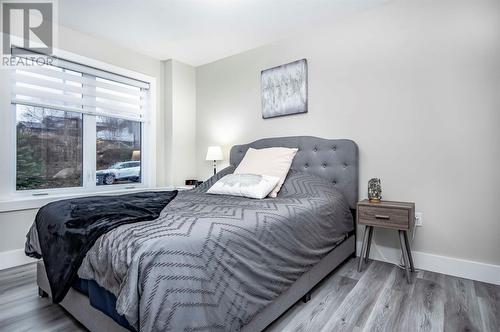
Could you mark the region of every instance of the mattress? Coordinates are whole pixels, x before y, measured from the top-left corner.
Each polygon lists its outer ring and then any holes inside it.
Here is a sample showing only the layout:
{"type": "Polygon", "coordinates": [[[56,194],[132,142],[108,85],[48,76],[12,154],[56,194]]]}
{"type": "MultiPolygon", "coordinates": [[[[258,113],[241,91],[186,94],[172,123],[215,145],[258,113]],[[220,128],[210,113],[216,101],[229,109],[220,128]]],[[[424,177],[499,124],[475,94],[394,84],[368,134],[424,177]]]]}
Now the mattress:
{"type": "Polygon", "coordinates": [[[136,331],[128,322],[124,316],[119,314],[116,310],[116,298],[113,294],[97,284],[94,280],[87,280],[79,278],[75,282],[72,287],[76,290],[85,295],[89,298],[89,304],[96,309],[107,315],[120,325],[127,329],[131,331],[136,331]]]}

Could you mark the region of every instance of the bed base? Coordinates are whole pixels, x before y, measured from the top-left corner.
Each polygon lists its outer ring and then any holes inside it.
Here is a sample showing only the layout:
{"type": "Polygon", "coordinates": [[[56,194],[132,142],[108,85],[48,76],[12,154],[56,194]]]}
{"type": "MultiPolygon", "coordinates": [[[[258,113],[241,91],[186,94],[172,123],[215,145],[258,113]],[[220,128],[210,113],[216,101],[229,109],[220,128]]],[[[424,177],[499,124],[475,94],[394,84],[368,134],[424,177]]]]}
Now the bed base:
{"type": "MultiPolygon", "coordinates": [[[[249,323],[242,328],[242,332],[249,332],[262,331],[269,325],[278,318],[297,302],[302,299],[306,303],[310,298],[312,289],[323,279],[331,273],[338,266],[355,253],[355,236],[351,235],[334,249],[309,271],[302,275],[292,286],[252,319],[249,323]]],[[[68,312],[88,329],[93,332],[99,332],[103,331],[112,332],[126,332],[128,330],[118,324],[108,316],[100,311],[92,307],[89,303],[88,297],[74,289],[70,289],[66,296],[60,304],[68,312]]],[[[37,265],[37,280],[40,296],[50,296],[50,289],[43,262],[39,261],[37,265]]]]}

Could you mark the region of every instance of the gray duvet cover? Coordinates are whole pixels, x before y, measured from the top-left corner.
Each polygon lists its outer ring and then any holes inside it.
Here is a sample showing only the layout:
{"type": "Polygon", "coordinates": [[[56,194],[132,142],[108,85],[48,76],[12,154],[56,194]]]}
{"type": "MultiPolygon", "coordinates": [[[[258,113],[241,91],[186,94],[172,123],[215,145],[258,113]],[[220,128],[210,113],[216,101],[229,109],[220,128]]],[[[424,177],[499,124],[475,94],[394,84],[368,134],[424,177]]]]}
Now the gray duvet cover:
{"type": "Polygon", "coordinates": [[[205,192],[219,177],[232,172],[233,168],[228,168],[195,190],[180,192],[175,200],[168,205],[157,220],[122,226],[102,236],[87,254],[78,273],[81,278],[94,280],[117,297],[117,311],[125,316],[132,326],[141,331],[237,331],[288,288],[304,273],[317,263],[353,230],[353,220],[347,203],[342,195],[326,180],[297,171],[291,171],[278,197],[274,199],[257,200],[228,196],[206,194],[205,192]]]}

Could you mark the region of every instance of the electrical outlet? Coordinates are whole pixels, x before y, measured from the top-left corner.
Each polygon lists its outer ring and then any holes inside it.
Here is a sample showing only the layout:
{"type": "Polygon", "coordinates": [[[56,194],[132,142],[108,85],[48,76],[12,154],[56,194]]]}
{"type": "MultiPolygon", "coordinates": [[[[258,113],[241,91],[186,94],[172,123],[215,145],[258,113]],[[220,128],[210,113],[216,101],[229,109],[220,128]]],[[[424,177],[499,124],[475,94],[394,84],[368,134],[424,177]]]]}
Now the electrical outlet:
{"type": "Polygon", "coordinates": [[[420,227],[423,226],[423,213],[421,212],[416,212],[415,215],[415,225],[420,227]]]}

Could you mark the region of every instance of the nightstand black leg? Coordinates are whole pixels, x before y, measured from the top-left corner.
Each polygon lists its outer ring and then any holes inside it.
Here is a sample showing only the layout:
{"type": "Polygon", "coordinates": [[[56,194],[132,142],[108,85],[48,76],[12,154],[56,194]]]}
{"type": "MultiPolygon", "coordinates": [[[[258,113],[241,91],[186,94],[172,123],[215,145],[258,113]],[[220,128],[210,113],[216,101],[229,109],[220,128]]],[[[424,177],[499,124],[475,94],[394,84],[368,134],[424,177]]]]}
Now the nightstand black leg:
{"type": "Polygon", "coordinates": [[[363,238],[363,242],[360,255],[358,267],[358,272],[361,272],[362,268],[362,266],[365,254],[367,248],[369,231],[370,226],[365,226],[365,229],[363,238]]]}
{"type": "Polygon", "coordinates": [[[372,226],[366,226],[370,228],[369,229],[368,242],[366,251],[365,258],[364,257],[366,263],[368,262],[370,251],[372,239],[374,227],[372,226]]]}
{"type": "Polygon", "coordinates": [[[404,231],[404,236],[406,247],[407,254],[409,259],[410,267],[411,271],[414,272],[415,272],[414,265],[411,252],[410,243],[408,239],[408,235],[407,231],[404,231]]]}
{"type": "Polygon", "coordinates": [[[400,230],[399,231],[399,236],[402,253],[403,257],[406,275],[407,281],[408,283],[412,283],[410,281],[409,262],[404,236],[404,231],[400,230]]]}

